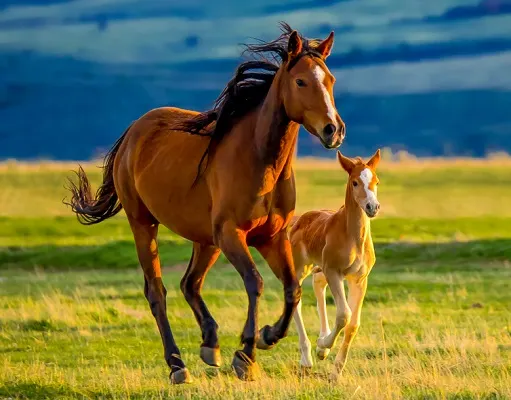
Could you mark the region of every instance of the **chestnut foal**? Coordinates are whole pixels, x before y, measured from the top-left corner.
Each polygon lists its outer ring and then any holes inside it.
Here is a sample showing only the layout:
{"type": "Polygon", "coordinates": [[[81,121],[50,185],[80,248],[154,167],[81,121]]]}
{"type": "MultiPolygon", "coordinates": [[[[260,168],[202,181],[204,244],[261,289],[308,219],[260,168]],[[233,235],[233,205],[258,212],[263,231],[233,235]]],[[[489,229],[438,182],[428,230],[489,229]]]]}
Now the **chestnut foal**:
{"type": "MultiPolygon", "coordinates": [[[[350,159],[337,152],[337,158],[342,167],[349,175],[344,206],[337,211],[312,211],[295,218],[289,233],[297,275],[300,283],[313,272],[313,284],[320,321],[320,333],[317,343],[317,354],[320,359],[325,359],[344,327],[344,339],[335,361],[334,377],[341,373],[345,365],[349,349],[359,327],[362,304],[366,292],[368,276],[375,262],[375,256],[370,227],[370,218],[376,216],[380,208],[376,193],[376,187],[378,180],[375,170],[380,158],[379,149],[366,164],[360,159],[350,159]],[[330,332],[326,311],[325,290],[329,284],[336,306],[336,318],[334,328],[330,332]],[[344,287],[344,278],[348,283],[349,292],[347,302],[344,287]]],[[[300,365],[304,367],[312,367],[311,344],[308,338],[302,318],[300,300],[294,315],[300,342],[301,358],[300,365]]]]}

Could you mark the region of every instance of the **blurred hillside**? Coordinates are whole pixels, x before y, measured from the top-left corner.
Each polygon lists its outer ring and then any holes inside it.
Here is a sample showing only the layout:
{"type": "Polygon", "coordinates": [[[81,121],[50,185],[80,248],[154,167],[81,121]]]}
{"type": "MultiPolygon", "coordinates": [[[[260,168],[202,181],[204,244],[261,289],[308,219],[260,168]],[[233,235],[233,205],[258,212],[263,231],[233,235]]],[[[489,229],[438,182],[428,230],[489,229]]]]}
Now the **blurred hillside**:
{"type": "MultiPolygon", "coordinates": [[[[212,2],[193,0],[152,1],[120,0],[1,0],[0,8],[0,158],[88,159],[110,146],[132,120],[154,107],[170,105],[203,110],[211,105],[239,62],[240,44],[254,37],[268,40],[278,36],[278,21],[285,20],[308,37],[324,37],[333,29],[336,33],[334,52],[328,63],[336,78],[336,103],[349,128],[345,151],[352,154],[369,154],[378,146],[406,150],[417,155],[459,155],[482,156],[491,151],[511,151],[511,0],[437,0],[433,1],[407,0],[265,0],[238,2],[223,0],[212,2]]],[[[310,135],[302,133],[299,143],[299,154],[330,156],[310,135]]]]}

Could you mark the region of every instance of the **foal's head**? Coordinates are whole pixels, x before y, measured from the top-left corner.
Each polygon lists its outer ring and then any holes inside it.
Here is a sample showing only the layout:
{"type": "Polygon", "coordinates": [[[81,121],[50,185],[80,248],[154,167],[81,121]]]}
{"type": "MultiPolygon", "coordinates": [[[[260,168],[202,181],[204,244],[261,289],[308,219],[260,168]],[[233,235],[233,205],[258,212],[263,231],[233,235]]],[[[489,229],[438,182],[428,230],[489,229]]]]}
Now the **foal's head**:
{"type": "Polygon", "coordinates": [[[376,168],[380,160],[380,151],[379,148],[366,164],[359,157],[356,161],[342,155],[340,151],[337,152],[337,158],[343,169],[349,174],[348,189],[352,194],[356,202],[370,218],[376,216],[380,208],[380,204],[377,199],[377,186],[379,182],[376,172],[376,168]]]}
{"type": "Polygon", "coordinates": [[[334,39],[333,31],[324,41],[318,43],[303,39],[296,31],[292,31],[289,36],[287,47],[288,55],[280,70],[280,88],[283,102],[286,113],[291,120],[301,124],[312,134],[319,138],[325,148],[335,148],[341,145],[345,135],[345,125],[338,113],[334,103],[333,88],[335,79],[324,62],[330,54],[334,39]]]}

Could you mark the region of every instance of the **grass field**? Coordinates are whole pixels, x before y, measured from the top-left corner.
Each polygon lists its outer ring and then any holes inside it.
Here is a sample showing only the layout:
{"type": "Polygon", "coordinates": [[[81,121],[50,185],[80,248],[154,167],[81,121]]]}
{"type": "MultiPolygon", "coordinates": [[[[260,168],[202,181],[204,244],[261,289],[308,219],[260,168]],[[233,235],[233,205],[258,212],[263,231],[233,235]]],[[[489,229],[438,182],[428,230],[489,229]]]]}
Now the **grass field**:
{"type": "MultiPolygon", "coordinates": [[[[196,382],[182,387],[170,387],[159,335],[145,299],[130,231],[123,215],[94,227],[81,227],[62,204],[64,180],[73,165],[46,163],[34,164],[0,163],[0,398],[230,398],[435,399],[511,399],[511,206],[510,160],[436,160],[381,163],[379,197],[384,212],[372,225],[378,260],[371,276],[360,329],[343,377],[336,383],[325,380],[334,356],[316,364],[312,372],[304,375],[298,367],[299,354],[296,332],[293,325],[287,338],[271,351],[257,353],[264,377],[257,383],[239,382],[229,368],[245,318],[247,302],[241,279],[222,257],[208,276],[204,290],[205,299],[220,326],[220,337],[224,364],[217,377],[198,358],[200,331],[179,289],[179,282],[190,254],[190,243],[162,229],[160,247],[168,292],[169,318],[184,358],[196,382]]],[[[300,160],[297,164],[298,212],[316,208],[336,208],[343,202],[345,177],[333,161],[300,160]]],[[[266,286],[260,308],[260,325],[276,320],[282,307],[282,288],[258,256],[266,286]]],[[[315,344],[318,324],[310,281],[304,283],[303,310],[311,341],[315,344]]],[[[333,302],[329,296],[329,315],[333,318],[333,302]]],[[[97,184],[100,177],[99,169],[91,175],[97,184]]],[[[91,163],[86,170],[95,171],[91,163]]]]}

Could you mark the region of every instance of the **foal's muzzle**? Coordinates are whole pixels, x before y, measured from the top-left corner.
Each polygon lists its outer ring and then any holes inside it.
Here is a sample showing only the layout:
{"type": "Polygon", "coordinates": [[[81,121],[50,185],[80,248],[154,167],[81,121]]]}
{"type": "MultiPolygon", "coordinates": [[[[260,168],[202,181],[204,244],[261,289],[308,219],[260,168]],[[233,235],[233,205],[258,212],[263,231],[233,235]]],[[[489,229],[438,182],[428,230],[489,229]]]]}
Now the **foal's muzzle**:
{"type": "Polygon", "coordinates": [[[373,203],[368,202],[365,207],[364,211],[365,211],[367,216],[371,218],[375,217],[378,213],[380,209],[380,204],[378,203],[373,203]]]}

